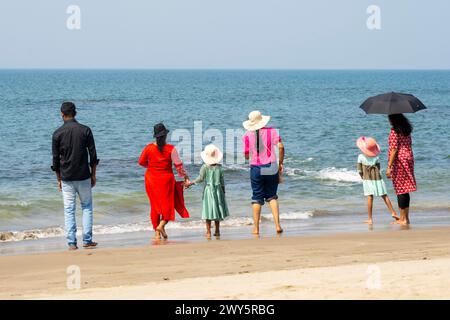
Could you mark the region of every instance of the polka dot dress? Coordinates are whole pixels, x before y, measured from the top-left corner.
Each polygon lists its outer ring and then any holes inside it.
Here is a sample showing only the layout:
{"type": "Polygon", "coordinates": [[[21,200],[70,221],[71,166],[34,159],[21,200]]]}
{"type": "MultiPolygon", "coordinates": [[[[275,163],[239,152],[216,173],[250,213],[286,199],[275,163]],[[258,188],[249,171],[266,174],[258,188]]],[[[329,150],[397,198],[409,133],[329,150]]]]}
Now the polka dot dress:
{"type": "Polygon", "coordinates": [[[392,128],[388,140],[389,144],[389,157],[394,149],[398,150],[396,159],[394,161],[392,166],[391,175],[394,188],[397,195],[413,192],[417,190],[415,177],[414,174],[414,158],[411,145],[412,145],[411,135],[405,136],[395,132],[392,128]]]}

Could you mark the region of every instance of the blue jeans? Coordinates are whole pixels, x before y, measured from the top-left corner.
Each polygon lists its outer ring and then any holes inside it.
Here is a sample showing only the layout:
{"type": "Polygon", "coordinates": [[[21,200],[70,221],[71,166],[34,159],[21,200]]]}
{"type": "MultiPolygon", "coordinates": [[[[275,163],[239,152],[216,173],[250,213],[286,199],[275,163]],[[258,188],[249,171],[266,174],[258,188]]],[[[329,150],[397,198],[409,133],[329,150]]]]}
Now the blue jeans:
{"type": "Polygon", "coordinates": [[[252,198],[252,203],[257,203],[264,206],[265,201],[269,202],[272,200],[278,199],[277,192],[279,181],[278,166],[275,164],[267,164],[265,165],[259,165],[261,166],[252,165],[250,171],[250,175],[251,185],[253,193],[252,198]]]}
{"type": "Polygon", "coordinates": [[[78,193],[83,214],[82,218],[83,230],[83,243],[88,244],[92,242],[93,211],[92,196],[91,179],[87,179],[80,181],[62,181],[62,192],[64,204],[65,224],[66,238],[69,245],[76,245],[77,241],[76,232],[77,232],[76,219],[76,198],[78,193]]]}

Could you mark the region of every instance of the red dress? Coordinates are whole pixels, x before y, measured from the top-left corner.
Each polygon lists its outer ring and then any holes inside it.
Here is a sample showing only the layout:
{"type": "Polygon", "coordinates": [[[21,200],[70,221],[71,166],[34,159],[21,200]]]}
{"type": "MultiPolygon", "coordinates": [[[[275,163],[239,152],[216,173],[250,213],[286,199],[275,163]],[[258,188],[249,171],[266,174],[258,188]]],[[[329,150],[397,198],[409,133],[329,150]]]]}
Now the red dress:
{"type": "Polygon", "coordinates": [[[154,230],[159,224],[161,217],[167,221],[175,221],[175,209],[184,218],[188,218],[189,214],[184,205],[183,192],[182,184],[176,182],[171,166],[175,166],[179,176],[183,178],[186,174],[181,161],[175,147],[169,144],[164,145],[162,153],[158,148],[157,145],[152,143],[146,146],[143,150],[138,162],[142,166],[147,168],[145,175],[145,186],[146,192],[149,198],[151,207],[150,216],[154,230]]]}
{"type": "Polygon", "coordinates": [[[406,136],[396,133],[392,128],[389,137],[389,157],[394,149],[397,149],[397,155],[392,165],[391,176],[394,188],[397,195],[413,192],[417,190],[415,177],[414,174],[414,158],[411,145],[412,145],[411,135],[406,136]]]}

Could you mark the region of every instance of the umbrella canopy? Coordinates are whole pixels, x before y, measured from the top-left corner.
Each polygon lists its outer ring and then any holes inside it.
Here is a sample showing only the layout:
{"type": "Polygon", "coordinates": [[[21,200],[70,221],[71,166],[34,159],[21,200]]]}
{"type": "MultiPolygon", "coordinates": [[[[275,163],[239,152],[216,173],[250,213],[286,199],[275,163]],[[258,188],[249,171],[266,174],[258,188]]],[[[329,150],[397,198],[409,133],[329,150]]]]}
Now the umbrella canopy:
{"type": "Polygon", "coordinates": [[[362,109],[368,114],[388,114],[413,113],[426,108],[424,104],[417,98],[411,94],[407,94],[391,92],[371,97],[364,101],[360,107],[362,109]]]}

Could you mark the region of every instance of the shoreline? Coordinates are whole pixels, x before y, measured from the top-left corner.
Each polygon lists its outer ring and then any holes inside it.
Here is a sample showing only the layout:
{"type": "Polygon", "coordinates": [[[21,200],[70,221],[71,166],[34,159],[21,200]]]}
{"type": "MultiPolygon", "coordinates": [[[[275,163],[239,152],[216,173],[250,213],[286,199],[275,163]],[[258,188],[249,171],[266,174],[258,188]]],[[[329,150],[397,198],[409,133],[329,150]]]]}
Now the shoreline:
{"type": "Polygon", "coordinates": [[[450,279],[444,275],[450,270],[450,227],[435,227],[437,228],[357,233],[342,233],[330,235],[288,236],[235,240],[226,240],[190,243],[152,245],[124,248],[81,250],[74,252],[39,253],[0,257],[0,299],[32,299],[36,298],[75,299],[91,298],[104,299],[120,298],[147,299],[184,298],[181,293],[203,288],[188,299],[247,298],[357,298],[395,298],[394,293],[400,294],[405,287],[410,288],[400,298],[450,298],[450,279]],[[382,279],[390,284],[389,294],[383,290],[356,290],[367,281],[367,269],[369,265],[377,265],[382,273],[382,279]],[[81,274],[81,290],[67,290],[67,266],[79,266],[81,274]],[[273,294],[267,289],[271,286],[280,289],[273,294]],[[395,272],[405,273],[396,279],[395,272]],[[392,274],[385,269],[397,270],[392,274]],[[246,294],[252,282],[251,292],[246,294]],[[429,280],[426,286],[420,285],[429,280]]]}
{"type": "MultiPolygon", "coordinates": [[[[391,225],[391,218],[380,202],[374,206],[375,212],[374,217],[375,223],[372,227],[363,223],[366,219],[366,213],[355,211],[329,211],[313,210],[293,211],[286,210],[281,213],[281,222],[285,231],[283,235],[288,237],[320,235],[330,235],[348,233],[356,233],[394,231],[402,230],[400,226],[391,225]]],[[[67,250],[63,226],[51,226],[40,229],[25,229],[21,231],[6,231],[0,232],[0,256],[21,255],[25,254],[61,252],[67,250]]],[[[115,220],[110,224],[94,223],[94,232],[95,240],[100,243],[102,249],[124,248],[149,245],[153,234],[149,222],[142,220],[133,220],[123,224],[119,220],[115,220]]],[[[171,243],[198,243],[205,242],[204,231],[204,220],[194,217],[185,221],[178,219],[167,227],[171,243]]],[[[222,233],[221,240],[234,240],[251,239],[252,217],[243,215],[230,217],[221,224],[222,233]]],[[[447,211],[438,210],[414,212],[412,228],[421,230],[431,228],[450,227],[450,217],[447,211]]],[[[274,235],[274,226],[271,214],[263,211],[261,226],[261,233],[263,237],[274,235]]],[[[81,226],[78,230],[78,240],[81,241],[81,226]]]]}

